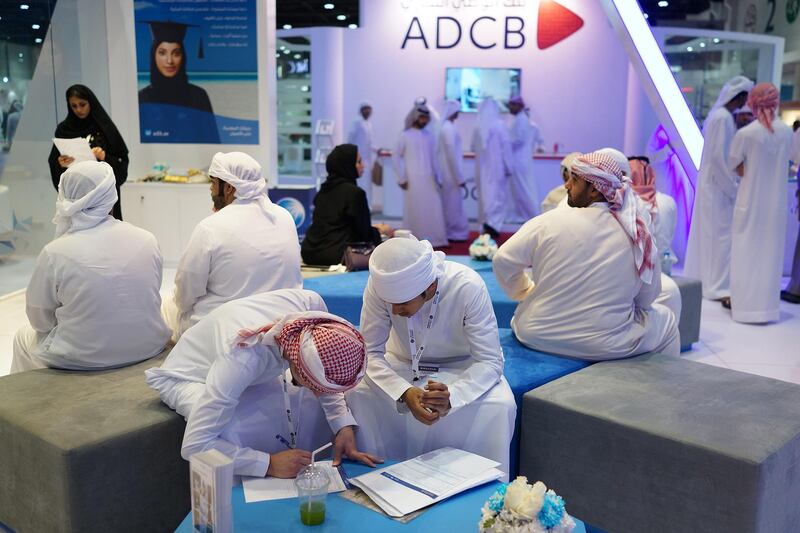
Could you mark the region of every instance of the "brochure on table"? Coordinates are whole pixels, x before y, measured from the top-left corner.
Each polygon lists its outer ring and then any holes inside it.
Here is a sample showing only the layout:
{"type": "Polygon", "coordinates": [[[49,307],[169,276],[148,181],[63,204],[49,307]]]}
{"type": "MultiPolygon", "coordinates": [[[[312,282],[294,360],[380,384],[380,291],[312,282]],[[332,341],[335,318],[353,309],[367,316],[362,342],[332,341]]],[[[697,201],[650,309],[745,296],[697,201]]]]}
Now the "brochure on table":
{"type": "Polygon", "coordinates": [[[465,451],[447,447],[436,450],[406,461],[350,479],[350,483],[360,488],[391,517],[399,517],[431,505],[474,487],[499,479],[503,476],[503,472],[496,468],[500,463],[465,451]]]}

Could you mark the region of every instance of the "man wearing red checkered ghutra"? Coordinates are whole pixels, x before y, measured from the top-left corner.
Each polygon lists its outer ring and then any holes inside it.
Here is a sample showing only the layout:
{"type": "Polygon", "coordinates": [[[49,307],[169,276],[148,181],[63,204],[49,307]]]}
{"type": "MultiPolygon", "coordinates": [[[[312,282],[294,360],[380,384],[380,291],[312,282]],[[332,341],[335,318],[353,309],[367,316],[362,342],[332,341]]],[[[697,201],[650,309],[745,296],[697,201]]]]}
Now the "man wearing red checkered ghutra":
{"type": "Polygon", "coordinates": [[[164,403],[188,420],[181,452],[185,459],[200,451],[216,449],[233,459],[235,475],[293,478],[301,468],[310,462],[309,451],[334,438],[334,464],[338,463],[343,455],[372,466],[382,460],[357,449],[354,429],[357,425],[342,394],[359,383],[366,371],[365,343],[359,332],[345,320],[328,313],[322,298],[316,293],[300,289],[285,289],[256,295],[223,304],[185,332],[160,368],[147,370],[147,383],[159,392],[164,403]]]}
{"type": "Polygon", "coordinates": [[[508,296],[519,302],[510,325],[520,342],[536,350],[592,361],[624,358],[649,352],[678,355],[681,347],[674,310],[678,306],[663,294],[664,306],[656,299],[662,297],[661,269],[648,206],[640,201],[615,156],[606,149],[579,156],[572,164],[566,187],[568,206],[560,206],[529,221],[499,249],[493,260],[493,270],[501,287],[508,296]]]}

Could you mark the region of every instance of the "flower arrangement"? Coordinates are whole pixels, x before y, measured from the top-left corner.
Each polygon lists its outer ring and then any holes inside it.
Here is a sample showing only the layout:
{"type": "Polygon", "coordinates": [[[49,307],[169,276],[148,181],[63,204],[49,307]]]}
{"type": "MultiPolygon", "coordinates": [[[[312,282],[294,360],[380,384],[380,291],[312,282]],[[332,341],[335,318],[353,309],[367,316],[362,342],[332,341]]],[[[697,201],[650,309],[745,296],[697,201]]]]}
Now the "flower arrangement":
{"type": "Polygon", "coordinates": [[[498,247],[496,241],[488,234],[482,234],[476,239],[472,243],[469,248],[469,255],[474,259],[484,261],[492,260],[497,251],[498,247]]]}
{"type": "Polygon", "coordinates": [[[512,483],[502,485],[487,501],[483,506],[479,529],[481,533],[571,533],[576,524],[566,511],[563,499],[539,481],[532,485],[528,484],[527,477],[519,476],[512,483]]]}

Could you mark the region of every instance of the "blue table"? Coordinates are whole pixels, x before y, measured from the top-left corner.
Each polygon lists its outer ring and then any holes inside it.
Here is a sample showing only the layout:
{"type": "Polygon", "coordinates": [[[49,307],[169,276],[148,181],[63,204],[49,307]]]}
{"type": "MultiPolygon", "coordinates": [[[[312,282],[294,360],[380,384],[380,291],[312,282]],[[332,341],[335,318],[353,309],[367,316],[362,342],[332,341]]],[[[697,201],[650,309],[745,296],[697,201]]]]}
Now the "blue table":
{"type": "MultiPolygon", "coordinates": [[[[500,484],[496,481],[467,491],[433,506],[420,516],[405,525],[334,494],[328,496],[325,522],[319,526],[305,526],[300,523],[297,499],[276,500],[246,504],[242,486],[234,487],[232,496],[234,531],[238,533],[274,531],[287,532],[345,532],[349,533],[399,531],[430,531],[434,528],[443,531],[476,531],[482,505],[500,484]]],[[[348,476],[354,477],[366,472],[370,468],[346,461],[345,465],[348,476]]],[[[191,512],[175,530],[179,533],[191,533],[191,512]]],[[[575,533],[586,533],[585,525],[576,519],[575,533]]]]}
{"type": "MultiPolygon", "coordinates": [[[[329,312],[338,315],[355,324],[359,324],[364,292],[369,275],[367,270],[336,275],[323,276],[304,279],[304,288],[315,291],[322,296],[328,307],[329,312]]],[[[493,273],[491,261],[476,261],[467,256],[448,256],[447,260],[466,265],[476,271],[483,279],[489,291],[499,328],[510,328],[510,322],[517,304],[502,291],[493,273]]]]}

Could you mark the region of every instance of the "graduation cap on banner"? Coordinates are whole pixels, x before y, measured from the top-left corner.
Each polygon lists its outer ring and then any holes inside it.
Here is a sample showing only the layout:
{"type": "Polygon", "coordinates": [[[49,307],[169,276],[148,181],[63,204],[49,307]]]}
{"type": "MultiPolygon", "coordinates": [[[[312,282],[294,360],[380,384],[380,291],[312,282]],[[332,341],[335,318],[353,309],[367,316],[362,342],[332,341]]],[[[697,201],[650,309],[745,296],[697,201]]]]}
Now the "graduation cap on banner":
{"type": "MultiPolygon", "coordinates": [[[[188,28],[198,28],[198,25],[168,21],[143,20],[139,22],[149,24],[154,43],[167,42],[183,43],[188,28]]],[[[199,59],[204,59],[203,39],[201,34],[199,39],[198,54],[199,59]]]]}

